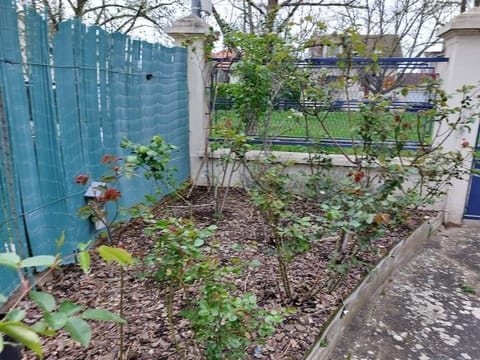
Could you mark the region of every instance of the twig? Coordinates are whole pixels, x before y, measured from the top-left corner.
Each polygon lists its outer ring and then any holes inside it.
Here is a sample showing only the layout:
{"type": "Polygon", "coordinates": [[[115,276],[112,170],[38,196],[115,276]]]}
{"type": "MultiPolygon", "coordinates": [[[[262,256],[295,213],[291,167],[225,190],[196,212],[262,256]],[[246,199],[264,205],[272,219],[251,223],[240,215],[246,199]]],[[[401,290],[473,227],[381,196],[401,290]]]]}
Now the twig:
{"type": "Polygon", "coordinates": [[[193,208],[206,207],[210,207],[214,205],[213,203],[210,203],[206,204],[199,204],[190,206],[180,205],[175,205],[167,206],[167,208],[193,208]]]}

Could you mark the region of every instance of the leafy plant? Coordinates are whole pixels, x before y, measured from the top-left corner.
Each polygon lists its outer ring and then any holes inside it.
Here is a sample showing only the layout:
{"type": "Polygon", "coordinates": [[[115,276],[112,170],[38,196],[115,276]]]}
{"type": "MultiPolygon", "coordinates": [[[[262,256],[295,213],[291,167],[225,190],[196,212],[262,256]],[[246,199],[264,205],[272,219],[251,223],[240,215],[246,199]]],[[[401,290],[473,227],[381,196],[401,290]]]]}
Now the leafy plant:
{"type": "MultiPolygon", "coordinates": [[[[124,249],[102,245],[97,248],[97,251],[100,256],[107,264],[116,263],[120,268],[120,281],[119,288],[120,292],[119,307],[120,318],[123,318],[124,314],[125,279],[125,270],[129,265],[133,265],[134,261],[130,253],[124,249]]],[[[79,254],[79,258],[80,266],[86,274],[90,271],[90,256],[88,250],[87,251],[83,245],[79,254]]],[[[119,356],[120,360],[124,360],[124,324],[127,322],[119,322],[119,356]]]]}
{"type": "Polygon", "coordinates": [[[175,181],[172,174],[176,170],[169,166],[170,157],[172,152],[177,150],[177,147],[171,144],[166,143],[160,135],[154,135],[148,144],[136,144],[125,138],[120,145],[121,147],[129,152],[125,159],[125,166],[131,171],[139,169],[139,168],[143,170],[143,174],[146,179],[153,179],[157,184],[157,193],[162,194],[163,192],[161,186],[170,190],[174,188],[175,181]]]}
{"type": "Polygon", "coordinates": [[[475,295],[476,293],[476,292],[475,288],[467,284],[463,283],[460,284],[460,289],[466,294],[475,295]]]}
{"type": "Polygon", "coordinates": [[[233,31],[226,36],[225,43],[242,55],[234,67],[234,74],[238,79],[237,83],[229,87],[229,93],[233,99],[233,109],[237,111],[242,122],[242,132],[248,135],[259,135],[263,141],[262,149],[265,153],[269,152],[270,141],[268,135],[272,129],[272,115],[276,101],[284,94],[289,94],[297,99],[301,98],[298,78],[302,76],[302,71],[296,67],[296,55],[298,51],[290,37],[284,38],[273,32],[266,32],[259,34],[248,34],[233,31]]]}
{"type": "Polygon", "coordinates": [[[211,236],[217,227],[211,226],[205,229],[197,229],[191,221],[172,218],[157,221],[145,229],[146,233],[156,239],[155,247],[145,259],[148,275],[152,276],[155,280],[166,286],[165,297],[170,333],[173,340],[176,344],[175,335],[175,328],[173,314],[173,305],[176,292],[181,288],[187,296],[187,285],[200,278],[207,275],[211,269],[204,250],[205,240],[211,236]]]}
{"type": "MultiPolygon", "coordinates": [[[[43,353],[40,336],[55,336],[60,329],[65,329],[72,339],[84,346],[89,346],[92,334],[90,326],[86,320],[111,321],[122,325],[127,322],[121,317],[107,310],[99,309],[89,309],[82,305],[66,300],[57,305],[56,299],[50,293],[32,290],[40,282],[66,260],[59,256],[43,255],[21,259],[16,253],[8,252],[0,254],[0,265],[16,270],[21,280],[22,294],[11,307],[5,318],[0,320],[0,353],[5,345],[4,334],[11,337],[34,352],[39,358],[43,359],[43,353]],[[32,321],[27,319],[27,313],[23,310],[18,308],[19,303],[27,296],[41,309],[41,318],[32,324],[32,321]],[[24,270],[35,267],[48,267],[41,277],[31,284],[24,270]]],[[[58,243],[60,245],[63,241],[63,234],[58,243]]]]}
{"type": "Polygon", "coordinates": [[[221,171],[217,182],[214,174],[214,180],[215,192],[214,196],[215,202],[215,213],[222,216],[226,200],[230,189],[232,185],[232,180],[235,173],[238,172],[242,165],[246,166],[245,159],[247,153],[251,146],[249,143],[250,138],[245,135],[239,128],[234,126],[230,121],[225,124],[222,124],[215,127],[215,130],[218,136],[222,137],[222,142],[216,142],[211,145],[211,150],[213,151],[221,149],[225,149],[225,151],[221,153],[220,163],[221,171]]]}
{"type": "Polygon", "coordinates": [[[310,249],[310,240],[318,235],[320,229],[311,220],[309,216],[300,217],[289,209],[289,206],[297,196],[292,190],[288,189],[289,176],[283,172],[288,165],[285,165],[276,165],[269,168],[256,179],[258,187],[250,191],[254,203],[262,213],[273,234],[272,244],[274,248],[278,263],[281,280],[286,297],[290,302],[295,298],[294,294],[291,288],[288,267],[288,263],[292,261],[294,257],[307,251],[310,249]]]}
{"type": "MultiPolygon", "coordinates": [[[[100,177],[100,181],[95,183],[91,183],[90,186],[92,193],[88,200],[86,205],[77,211],[78,215],[84,219],[90,218],[93,222],[98,222],[102,224],[106,231],[106,236],[109,243],[112,243],[112,232],[117,223],[121,209],[119,203],[122,194],[116,187],[120,178],[123,176],[126,170],[122,165],[123,158],[107,154],[102,157],[101,162],[107,169],[105,173],[100,177]],[[109,211],[110,204],[113,204],[113,210],[109,211]]],[[[90,176],[85,174],[81,174],[76,177],[75,182],[80,185],[85,186],[90,183],[90,176]]]]}
{"type": "Polygon", "coordinates": [[[144,259],[148,274],[165,286],[165,298],[171,337],[180,351],[175,336],[176,332],[174,320],[173,305],[176,298],[179,304],[179,290],[185,295],[187,306],[181,313],[190,323],[190,327],[206,359],[239,359],[244,357],[246,349],[251,343],[272,334],[275,324],[281,321],[280,312],[266,312],[258,308],[255,297],[250,294],[234,296],[230,292],[238,292],[235,286],[224,279],[237,275],[240,271],[241,261],[235,264],[222,266],[210,256],[213,251],[212,247],[215,243],[207,244],[206,240],[213,235],[216,227],[210,226],[204,229],[197,229],[191,221],[173,218],[155,221],[146,230],[147,234],[155,238],[156,242],[153,251],[144,259]],[[200,294],[191,297],[192,290],[195,294],[200,286],[200,294]]]}
{"type": "Polygon", "coordinates": [[[231,295],[224,284],[216,282],[209,281],[204,285],[199,298],[196,302],[198,307],[182,312],[189,321],[196,340],[203,348],[205,359],[244,359],[247,355],[246,350],[253,342],[258,343],[267,336],[273,334],[276,325],[283,320],[282,313],[275,310],[265,311],[258,308],[255,296],[248,293],[238,296],[231,295]]]}

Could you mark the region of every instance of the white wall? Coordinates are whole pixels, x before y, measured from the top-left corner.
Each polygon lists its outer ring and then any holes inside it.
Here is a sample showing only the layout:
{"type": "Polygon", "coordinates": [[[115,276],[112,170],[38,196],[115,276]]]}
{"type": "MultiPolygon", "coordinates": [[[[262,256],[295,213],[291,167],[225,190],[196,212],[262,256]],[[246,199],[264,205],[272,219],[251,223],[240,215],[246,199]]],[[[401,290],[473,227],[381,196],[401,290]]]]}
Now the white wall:
{"type": "MultiPolygon", "coordinates": [[[[439,32],[439,36],[444,39],[444,55],[449,58],[449,62],[439,67],[440,77],[444,82],[444,90],[449,94],[454,94],[449,102],[450,106],[460,106],[461,95],[453,93],[464,85],[479,85],[480,77],[480,7],[475,7],[453,19],[450,23],[446,24],[439,32]]],[[[452,186],[447,196],[445,212],[445,223],[460,224],[462,221],[469,190],[469,179],[452,181],[452,186]]],[[[460,150],[465,158],[464,166],[470,169],[472,165],[471,149],[461,147],[464,140],[468,141],[471,145],[475,145],[479,126],[478,121],[470,126],[470,130],[464,127],[454,132],[444,145],[445,150],[460,150]]],[[[447,130],[448,124],[440,124],[441,131],[447,130]]]]}

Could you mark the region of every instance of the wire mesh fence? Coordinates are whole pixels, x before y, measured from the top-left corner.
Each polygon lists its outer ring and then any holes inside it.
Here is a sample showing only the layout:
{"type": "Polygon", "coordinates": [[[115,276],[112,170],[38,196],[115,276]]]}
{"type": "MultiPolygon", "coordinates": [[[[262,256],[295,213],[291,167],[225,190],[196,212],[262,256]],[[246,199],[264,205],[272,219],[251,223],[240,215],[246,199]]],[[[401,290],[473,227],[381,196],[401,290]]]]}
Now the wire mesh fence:
{"type": "MultiPolygon", "coordinates": [[[[388,104],[384,109],[386,115],[384,121],[391,121],[396,116],[401,116],[403,122],[411,125],[412,129],[408,133],[407,149],[417,149],[420,143],[428,139],[431,132],[433,120],[429,111],[432,107],[432,99],[426,83],[437,78],[434,68],[434,63],[447,61],[447,58],[386,58],[376,60],[380,80],[364,76],[349,86],[347,95],[344,89],[331,91],[327,99],[312,100],[304,101],[301,96],[285,98],[280,97],[271,99],[272,110],[266,134],[260,118],[254,133],[249,133],[254,143],[264,141],[263,137],[268,136],[271,143],[281,145],[302,145],[321,144],[325,146],[337,146],[348,147],[352,146],[352,134],[362,115],[360,109],[374,106],[379,94],[388,104]],[[377,93],[371,88],[377,85],[381,86],[377,93]],[[380,84],[373,84],[374,80],[380,84]],[[401,91],[407,87],[408,91],[401,91]]],[[[234,97],[228,95],[228,86],[234,86],[238,80],[234,72],[235,61],[228,62],[224,59],[214,59],[216,62],[214,67],[212,92],[213,128],[224,123],[241,124],[243,120],[239,118],[234,97]]],[[[307,69],[314,77],[321,73],[320,85],[328,86],[342,78],[338,58],[323,58],[321,59],[310,59],[298,63],[297,67],[307,69]]],[[[352,67],[358,73],[366,73],[364,68],[371,65],[372,60],[365,58],[354,58],[352,67]]],[[[222,140],[213,130],[211,140],[222,140]]]]}

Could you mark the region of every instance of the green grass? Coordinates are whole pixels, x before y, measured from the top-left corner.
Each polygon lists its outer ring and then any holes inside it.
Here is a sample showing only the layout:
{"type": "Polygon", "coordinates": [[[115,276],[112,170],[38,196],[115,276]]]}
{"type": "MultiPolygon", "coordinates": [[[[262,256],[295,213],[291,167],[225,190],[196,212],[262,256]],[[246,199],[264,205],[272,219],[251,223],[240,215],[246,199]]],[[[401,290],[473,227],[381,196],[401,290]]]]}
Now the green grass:
{"type": "MultiPolygon", "coordinates": [[[[271,128],[269,132],[269,136],[277,136],[296,137],[316,139],[323,139],[328,138],[327,133],[321,125],[319,120],[312,116],[307,116],[307,121],[302,117],[295,116],[292,112],[286,111],[273,111],[272,118],[271,128]]],[[[340,139],[344,138],[351,139],[352,129],[360,123],[361,119],[361,114],[355,111],[349,113],[346,111],[334,111],[336,112],[322,113],[320,116],[325,119],[324,122],[326,128],[333,138],[340,139]]],[[[418,141],[417,129],[417,121],[421,124],[422,133],[427,131],[429,128],[424,119],[413,113],[405,113],[399,114],[402,118],[402,123],[409,123],[412,127],[406,131],[409,141],[418,141]]],[[[218,110],[215,114],[214,125],[220,125],[228,121],[235,125],[240,121],[238,114],[233,110],[218,110]]],[[[258,133],[263,133],[260,127],[258,133]]],[[[213,131],[212,136],[217,136],[213,131]]],[[[394,120],[385,120],[389,122],[394,120]]],[[[391,137],[393,140],[393,133],[391,137]]]]}
{"type": "Polygon", "coordinates": [[[460,289],[466,294],[475,295],[476,293],[476,289],[471,286],[467,284],[463,283],[460,284],[460,289]]]}

